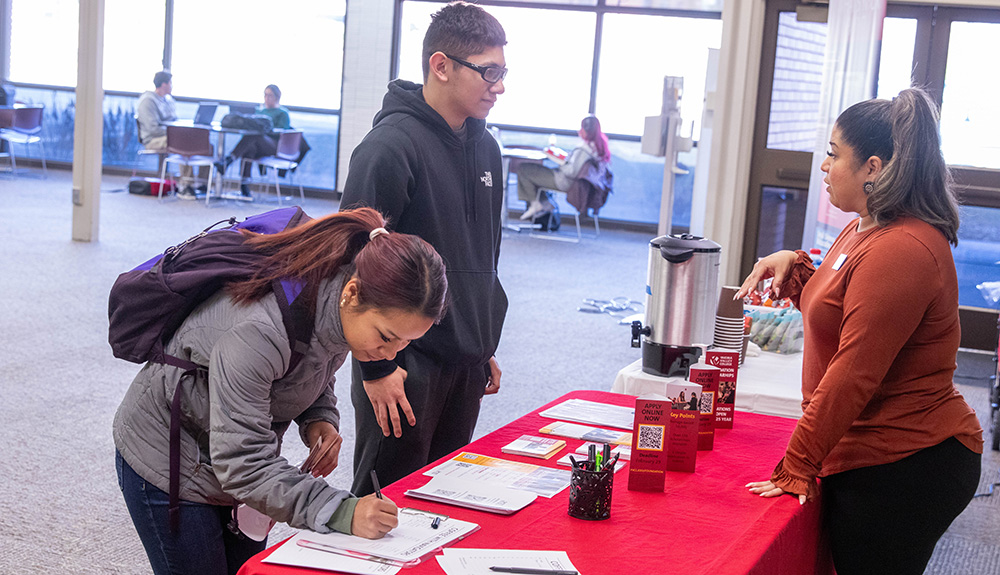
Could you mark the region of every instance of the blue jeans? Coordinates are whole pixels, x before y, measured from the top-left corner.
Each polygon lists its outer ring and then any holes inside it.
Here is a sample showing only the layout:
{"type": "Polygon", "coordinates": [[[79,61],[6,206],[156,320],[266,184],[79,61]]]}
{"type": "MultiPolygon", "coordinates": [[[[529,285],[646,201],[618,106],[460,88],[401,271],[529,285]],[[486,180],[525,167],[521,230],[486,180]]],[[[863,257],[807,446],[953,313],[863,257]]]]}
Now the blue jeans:
{"type": "Polygon", "coordinates": [[[168,519],[169,496],[138,475],[116,450],[116,467],[118,479],[128,510],[145,549],[155,575],[235,575],[246,560],[266,548],[266,541],[260,542],[232,533],[227,526],[232,518],[232,507],[209,505],[180,500],[180,526],[176,533],[171,532],[168,519]]]}

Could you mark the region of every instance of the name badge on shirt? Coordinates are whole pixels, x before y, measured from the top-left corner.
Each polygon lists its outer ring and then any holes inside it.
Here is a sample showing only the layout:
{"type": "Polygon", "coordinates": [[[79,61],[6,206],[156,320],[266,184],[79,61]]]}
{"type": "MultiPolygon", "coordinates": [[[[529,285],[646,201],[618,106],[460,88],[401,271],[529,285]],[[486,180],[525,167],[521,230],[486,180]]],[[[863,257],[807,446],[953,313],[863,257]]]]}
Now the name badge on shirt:
{"type": "Polygon", "coordinates": [[[832,268],[835,271],[839,270],[845,262],[847,258],[847,254],[842,253],[838,256],[833,265],[832,268]]]}

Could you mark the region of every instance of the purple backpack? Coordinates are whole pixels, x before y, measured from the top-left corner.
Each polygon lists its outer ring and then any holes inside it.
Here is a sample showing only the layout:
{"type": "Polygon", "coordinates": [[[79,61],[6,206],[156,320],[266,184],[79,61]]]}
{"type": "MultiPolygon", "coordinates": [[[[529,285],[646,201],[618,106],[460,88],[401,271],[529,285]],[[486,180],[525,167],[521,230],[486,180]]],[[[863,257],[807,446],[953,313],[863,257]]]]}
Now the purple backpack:
{"type": "MultiPolygon", "coordinates": [[[[184,320],[196,307],[230,282],[249,279],[265,255],[248,246],[240,230],[245,229],[264,234],[276,233],[307,222],[312,219],[296,206],[254,215],[239,223],[233,218],[216,223],[188,240],[166,249],[164,253],[119,276],[111,290],[109,300],[109,342],[116,357],[137,363],[156,362],[184,369],[185,376],[207,367],[164,353],[164,347],[184,320]],[[216,228],[220,223],[229,223],[228,227],[216,228]]],[[[285,375],[293,371],[308,349],[314,325],[314,309],[297,297],[304,287],[302,281],[285,279],[272,284],[291,347],[291,360],[285,375]]],[[[177,526],[179,508],[180,384],[178,384],[172,400],[170,435],[170,517],[172,528],[177,526]]]]}

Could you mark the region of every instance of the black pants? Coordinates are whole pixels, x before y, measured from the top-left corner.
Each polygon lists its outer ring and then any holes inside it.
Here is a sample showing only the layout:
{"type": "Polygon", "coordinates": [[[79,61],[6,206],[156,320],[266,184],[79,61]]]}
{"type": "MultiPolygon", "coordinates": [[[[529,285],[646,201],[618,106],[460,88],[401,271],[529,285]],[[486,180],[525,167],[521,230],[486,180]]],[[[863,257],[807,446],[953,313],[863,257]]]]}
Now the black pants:
{"type": "MultiPolygon", "coordinates": [[[[243,136],[233,149],[230,155],[236,158],[255,159],[271,156],[275,154],[277,150],[277,140],[267,135],[254,135],[252,134],[243,136]]],[[[244,163],[241,175],[243,179],[249,179],[251,175],[251,163],[244,163]]]]}
{"type": "Polygon", "coordinates": [[[971,451],[953,437],[935,446],[925,449],[894,463],[861,468],[822,478],[822,492],[826,524],[837,575],[869,574],[902,575],[923,573],[938,540],[970,501],[976,490],[980,479],[981,456],[971,451]]]}
{"type": "Polygon", "coordinates": [[[371,469],[375,470],[382,486],[387,485],[464,446],[472,439],[486,383],[484,367],[442,365],[414,349],[405,349],[395,359],[408,373],[404,386],[407,397],[417,421],[416,426],[410,428],[403,413],[399,412],[403,429],[401,437],[384,437],[375,417],[371,402],[363,389],[361,372],[357,361],[353,361],[351,396],[355,411],[356,427],[356,441],[354,457],[354,482],[351,491],[359,497],[374,492],[370,476],[371,469]]]}

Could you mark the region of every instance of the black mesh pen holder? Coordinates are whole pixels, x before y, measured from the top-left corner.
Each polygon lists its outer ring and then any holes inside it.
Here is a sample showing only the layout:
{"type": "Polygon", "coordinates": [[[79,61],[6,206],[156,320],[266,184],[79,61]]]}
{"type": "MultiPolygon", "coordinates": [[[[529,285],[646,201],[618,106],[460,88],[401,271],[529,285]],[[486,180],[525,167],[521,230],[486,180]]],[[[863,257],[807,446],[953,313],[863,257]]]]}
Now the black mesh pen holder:
{"type": "Polygon", "coordinates": [[[602,520],[610,518],[614,471],[613,466],[601,471],[590,471],[574,468],[571,476],[568,514],[572,517],[588,520],[602,520]]]}

